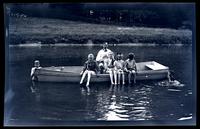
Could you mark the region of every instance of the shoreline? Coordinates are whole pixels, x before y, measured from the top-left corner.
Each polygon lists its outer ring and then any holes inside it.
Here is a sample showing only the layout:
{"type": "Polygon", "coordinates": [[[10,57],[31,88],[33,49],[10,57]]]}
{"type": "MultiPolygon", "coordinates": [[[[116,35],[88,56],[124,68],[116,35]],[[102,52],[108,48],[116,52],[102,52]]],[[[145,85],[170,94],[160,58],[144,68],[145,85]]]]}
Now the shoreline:
{"type": "MultiPolygon", "coordinates": [[[[8,45],[10,47],[8,48],[13,47],[63,47],[68,46],[81,47],[81,46],[85,47],[89,47],[102,46],[102,44],[73,44],[75,43],[67,44],[62,43],[54,44],[43,44],[32,43],[28,44],[24,44],[8,45]]],[[[155,46],[192,46],[192,44],[161,44],[145,43],[124,43],[122,44],[109,44],[109,46],[136,46],[140,47],[141,46],[150,46],[148,47],[155,46]]]]}
{"type": "Polygon", "coordinates": [[[52,19],[38,18],[33,18],[29,17],[24,19],[15,18],[11,18],[9,24],[9,44],[21,46],[37,46],[41,44],[46,44],[40,46],[95,46],[104,42],[108,42],[110,44],[121,44],[125,45],[125,42],[129,46],[144,46],[143,44],[150,46],[155,46],[154,44],[158,45],[169,44],[192,44],[192,31],[187,29],[160,28],[145,27],[141,27],[131,26],[133,27],[118,26],[99,24],[80,22],[65,20],[52,19]],[[29,44],[27,45],[21,45],[23,44],[29,44]],[[34,45],[28,45],[32,43],[34,45]],[[134,44],[138,43],[138,45],[134,44]],[[52,45],[57,44],[59,45],[52,45]]]}

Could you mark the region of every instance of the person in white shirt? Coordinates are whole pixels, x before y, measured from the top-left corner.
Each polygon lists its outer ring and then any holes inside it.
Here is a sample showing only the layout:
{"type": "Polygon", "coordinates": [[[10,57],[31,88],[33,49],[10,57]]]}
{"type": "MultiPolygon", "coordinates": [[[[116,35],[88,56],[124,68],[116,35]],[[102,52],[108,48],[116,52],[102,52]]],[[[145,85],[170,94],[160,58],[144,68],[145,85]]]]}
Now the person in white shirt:
{"type": "Polygon", "coordinates": [[[98,53],[96,57],[96,60],[99,65],[100,71],[100,73],[103,73],[104,69],[104,58],[105,60],[104,56],[108,56],[109,54],[109,53],[113,52],[109,49],[108,48],[108,44],[106,41],[103,45],[103,47],[98,53]]]}

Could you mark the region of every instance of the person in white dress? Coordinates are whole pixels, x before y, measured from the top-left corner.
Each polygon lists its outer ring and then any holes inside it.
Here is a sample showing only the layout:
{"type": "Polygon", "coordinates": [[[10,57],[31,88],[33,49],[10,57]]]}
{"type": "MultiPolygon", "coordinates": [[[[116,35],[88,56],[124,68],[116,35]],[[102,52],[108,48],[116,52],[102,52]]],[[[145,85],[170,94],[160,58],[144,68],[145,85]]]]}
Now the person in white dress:
{"type": "Polygon", "coordinates": [[[120,84],[121,78],[122,75],[122,83],[124,86],[125,82],[124,67],[124,60],[122,59],[122,55],[123,54],[119,53],[117,54],[117,58],[114,62],[114,75],[115,85],[117,85],[117,80],[118,80],[118,84],[120,84]],[[118,78],[117,77],[118,75],[118,78]]]}
{"type": "Polygon", "coordinates": [[[111,84],[113,85],[114,83],[113,79],[114,75],[114,61],[115,61],[114,57],[114,53],[112,52],[111,51],[108,55],[108,58],[104,59],[104,61],[105,73],[109,73],[110,77],[111,84]]]}

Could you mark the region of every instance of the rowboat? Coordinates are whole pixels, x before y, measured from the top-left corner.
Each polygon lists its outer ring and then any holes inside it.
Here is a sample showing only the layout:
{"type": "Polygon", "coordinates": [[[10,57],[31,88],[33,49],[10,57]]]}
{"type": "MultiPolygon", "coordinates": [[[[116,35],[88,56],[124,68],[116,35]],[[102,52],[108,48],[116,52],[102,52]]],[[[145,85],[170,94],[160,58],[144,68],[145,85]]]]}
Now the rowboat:
{"type": "MultiPolygon", "coordinates": [[[[74,82],[78,83],[80,81],[81,77],[80,72],[82,71],[83,67],[84,66],[62,66],[54,67],[56,66],[52,66],[50,67],[42,67],[38,69],[35,70],[34,74],[35,78],[34,81],[45,82],[74,82]]],[[[157,80],[164,79],[168,78],[169,74],[169,69],[168,67],[158,63],[154,61],[150,61],[146,62],[142,62],[136,63],[137,71],[136,76],[136,80],[157,80]]],[[[91,82],[106,82],[110,81],[110,79],[109,74],[105,73],[106,74],[98,74],[98,76],[94,75],[91,78],[91,82]]]]}

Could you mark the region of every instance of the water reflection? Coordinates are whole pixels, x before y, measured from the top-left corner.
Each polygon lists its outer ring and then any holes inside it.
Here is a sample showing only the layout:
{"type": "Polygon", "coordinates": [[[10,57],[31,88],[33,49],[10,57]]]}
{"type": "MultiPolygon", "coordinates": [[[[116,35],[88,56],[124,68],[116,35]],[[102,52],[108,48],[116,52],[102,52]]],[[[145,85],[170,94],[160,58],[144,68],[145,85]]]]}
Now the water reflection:
{"type": "Polygon", "coordinates": [[[31,92],[35,97],[36,102],[40,102],[40,93],[39,86],[38,82],[32,81],[32,85],[30,87],[31,92]]]}
{"type": "Polygon", "coordinates": [[[133,86],[123,85],[110,85],[109,89],[108,89],[107,93],[103,93],[99,92],[97,96],[97,107],[96,112],[100,113],[100,118],[97,119],[99,120],[148,120],[153,118],[151,111],[150,104],[151,106],[151,89],[148,87],[133,86]]]}
{"type": "Polygon", "coordinates": [[[86,95],[90,95],[90,88],[88,87],[80,87],[81,94],[85,96],[86,95]]]}
{"type": "MultiPolygon", "coordinates": [[[[90,120],[113,120],[117,121],[122,120],[131,120],[135,121],[142,120],[152,120],[157,119],[157,114],[153,113],[155,106],[155,95],[156,96],[160,95],[167,90],[172,91],[170,86],[166,88],[161,85],[163,81],[157,83],[157,85],[154,82],[150,83],[138,83],[134,85],[115,85],[99,84],[91,85],[89,89],[84,86],[79,87],[80,89],[81,100],[78,100],[82,103],[81,107],[76,109],[59,106],[48,107],[49,110],[59,110],[59,112],[69,112],[70,109],[73,112],[81,112],[85,117],[81,119],[90,120]],[[162,92],[158,91],[159,92],[155,91],[155,86],[157,86],[164,88],[162,92]],[[153,103],[152,97],[154,98],[154,102],[153,103]],[[152,93],[159,93],[157,95],[152,93]]],[[[55,84],[56,87],[54,87],[54,84],[48,84],[42,83],[39,87],[39,83],[33,81],[30,89],[32,94],[34,95],[35,101],[34,105],[37,110],[43,110],[45,105],[41,104],[47,102],[48,99],[44,98],[44,91],[49,94],[45,97],[52,96],[56,96],[49,101],[57,101],[60,99],[54,99],[59,96],[63,98],[65,95],[63,90],[62,93],[60,88],[64,88],[66,84],[55,84]],[[43,102],[41,103],[41,94],[40,87],[43,87],[43,98],[43,102]],[[49,89],[44,89],[45,85],[47,85],[49,89]]],[[[176,117],[174,113],[168,113],[172,117],[176,117]]],[[[43,118],[40,113],[36,114],[43,118]]],[[[59,119],[56,116],[51,118],[59,119]]],[[[188,94],[191,94],[191,91],[188,91],[188,94]]],[[[66,102],[69,103],[68,99],[66,99],[66,102]]],[[[77,86],[75,89],[79,90],[77,86]]],[[[71,105],[72,103],[71,99],[70,101],[71,105]]],[[[81,105],[78,102],[77,105],[81,105]]],[[[163,117],[168,117],[167,115],[163,117]]],[[[183,106],[183,104],[179,106],[183,106]]],[[[55,114],[50,113],[53,115],[55,114]]],[[[158,98],[161,99],[163,98],[158,98]]],[[[164,98],[167,99],[169,98],[164,98]]],[[[176,116],[179,117],[181,116],[176,116]]]]}

